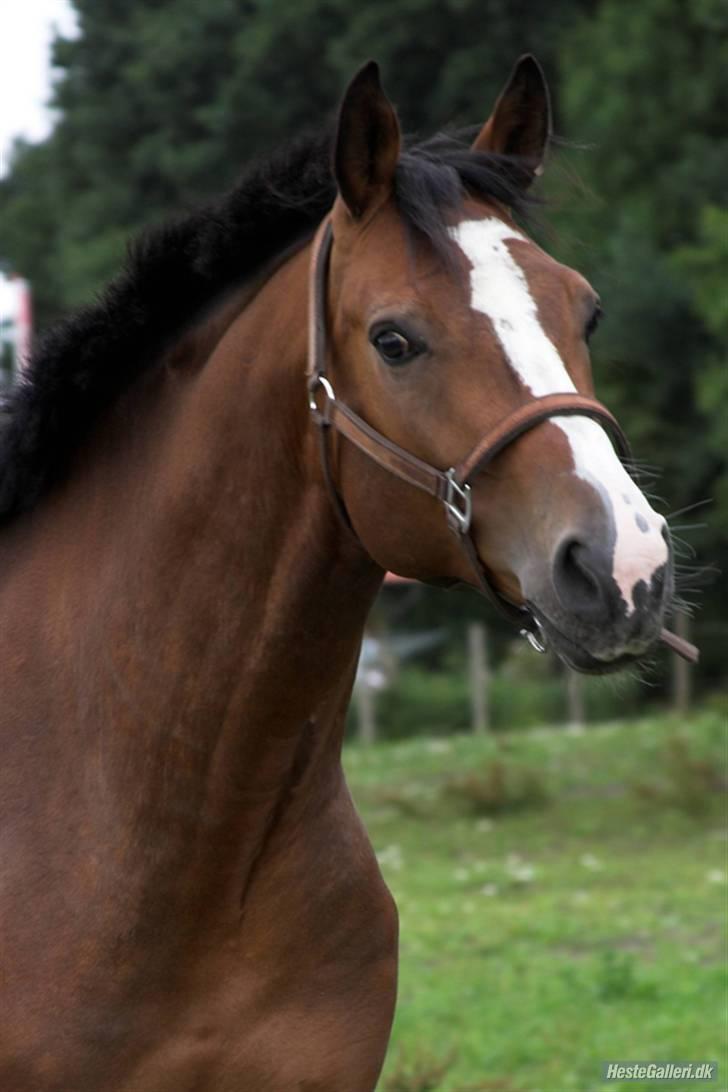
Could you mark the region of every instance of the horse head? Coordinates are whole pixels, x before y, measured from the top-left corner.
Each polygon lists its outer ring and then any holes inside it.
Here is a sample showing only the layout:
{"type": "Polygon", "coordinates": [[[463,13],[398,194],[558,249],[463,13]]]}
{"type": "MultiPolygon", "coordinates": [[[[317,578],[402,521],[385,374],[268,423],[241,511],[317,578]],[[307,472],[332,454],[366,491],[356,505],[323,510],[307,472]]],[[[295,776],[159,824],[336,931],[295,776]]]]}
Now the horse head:
{"type": "Polygon", "coordinates": [[[601,315],[598,295],[583,276],[552,258],[527,235],[517,216],[546,157],[551,127],[548,89],[537,61],[526,55],[519,63],[471,147],[443,139],[409,152],[404,148],[395,111],[382,89],[376,64],[366,65],[351,82],[340,109],[333,159],[338,193],[330,218],[328,271],[323,280],[320,324],[326,332],[325,365],[313,362],[312,407],[321,424],[333,423],[320,401],[345,407],[361,429],[386,438],[396,455],[368,458],[367,444],[327,428],[331,479],[340,505],[366,551],[384,568],[426,581],[481,583],[513,612],[536,621],[531,630],[547,637],[566,663],[589,673],[610,671],[645,653],[659,636],[674,580],[667,526],[631,478],[608,436],[609,415],[594,401],[588,343],[601,315]],[[447,468],[466,466],[463,472],[426,490],[396,471],[397,450],[444,475],[447,468]],[[438,496],[456,517],[446,521],[438,496]],[[547,407],[542,416],[531,412],[534,401],[547,407]]]}

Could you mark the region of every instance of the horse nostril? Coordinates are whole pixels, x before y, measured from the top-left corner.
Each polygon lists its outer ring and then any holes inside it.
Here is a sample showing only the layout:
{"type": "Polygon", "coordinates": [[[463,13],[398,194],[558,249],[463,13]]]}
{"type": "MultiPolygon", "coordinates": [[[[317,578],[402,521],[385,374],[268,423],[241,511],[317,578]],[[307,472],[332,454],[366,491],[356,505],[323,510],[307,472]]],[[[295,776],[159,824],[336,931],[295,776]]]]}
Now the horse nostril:
{"type": "Polygon", "coordinates": [[[604,587],[604,574],[599,571],[604,569],[604,559],[599,551],[573,537],[563,541],[558,547],[553,564],[553,578],[556,591],[565,609],[582,614],[606,614],[607,603],[604,587]]]}

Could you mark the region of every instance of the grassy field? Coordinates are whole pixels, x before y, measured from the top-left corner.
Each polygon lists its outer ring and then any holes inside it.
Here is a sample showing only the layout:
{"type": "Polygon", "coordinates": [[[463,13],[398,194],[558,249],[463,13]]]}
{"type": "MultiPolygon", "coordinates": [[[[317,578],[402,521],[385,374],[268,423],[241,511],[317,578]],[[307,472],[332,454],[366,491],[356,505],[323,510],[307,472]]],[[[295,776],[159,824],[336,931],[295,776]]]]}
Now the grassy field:
{"type": "Polygon", "coordinates": [[[401,914],[401,963],[398,1011],[380,1092],[555,1092],[651,1088],[728,1088],[728,1005],[726,943],[728,916],[726,797],[728,720],[722,712],[705,712],[684,723],[667,718],[593,726],[581,734],[551,728],[492,740],[461,736],[347,749],[349,781],[401,914]],[[605,1060],[713,1060],[721,1065],[716,1084],[602,1082],[601,1063],[605,1060]]]}

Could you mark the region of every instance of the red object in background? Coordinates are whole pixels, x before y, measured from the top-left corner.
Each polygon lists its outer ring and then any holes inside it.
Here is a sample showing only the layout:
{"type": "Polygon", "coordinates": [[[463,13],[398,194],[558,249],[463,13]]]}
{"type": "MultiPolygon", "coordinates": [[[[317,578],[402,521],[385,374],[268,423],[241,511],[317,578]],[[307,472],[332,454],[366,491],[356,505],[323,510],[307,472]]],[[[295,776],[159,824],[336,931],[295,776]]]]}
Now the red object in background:
{"type": "Polygon", "coordinates": [[[5,381],[22,373],[30,357],[32,337],[32,315],[31,288],[29,282],[17,274],[4,274],[0,272],[0,336],[3,346],[9,346],[12,354],[10,376],[5,376],[5,381]]]}
{"type": "Polygon", "coordinates": [[[32,338],[32,302],[30,285],[28,281],[20,277],[12,277],[13,281],[16,286],[17,296],[15,353],[15,366],[18,373],[22,372],[27,365],[30,357],[32,338]]]}

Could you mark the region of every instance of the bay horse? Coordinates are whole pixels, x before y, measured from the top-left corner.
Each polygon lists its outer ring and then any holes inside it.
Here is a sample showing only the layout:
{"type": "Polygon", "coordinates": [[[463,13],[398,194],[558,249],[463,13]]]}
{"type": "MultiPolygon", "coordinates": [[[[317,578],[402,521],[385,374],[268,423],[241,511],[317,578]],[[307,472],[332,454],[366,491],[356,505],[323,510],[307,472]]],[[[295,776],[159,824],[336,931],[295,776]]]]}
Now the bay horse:
{"type": "Polygon", "coordinates": [[[250,170],[230,196],[144,237],[102,299],[45,336],[3,416],[0,467],[0,601],[3,1004],[0,1028],[0,1089],[14,1092],[372,1092],[383,1061],[396,999],[397,914],[341,773],[342,733],[363,627],[386,569],[426,581],[470,583],[487,594],[539,645],[545,640],[581,671],[609,671],[643,654],[658,639],[673,580],[666,527],[625,470],[606,433],[625,445],[615,421],[593,397],[587,343],[599,317],[599,301],[586,279],[547,256],[517,224],[542,165],[551,133],[548,90],[537,62],[522,57],[473,145],[445,135],[407,148],[373,62],[357,73],[343,98],[333,136],[305,138],[250,170]]]}

